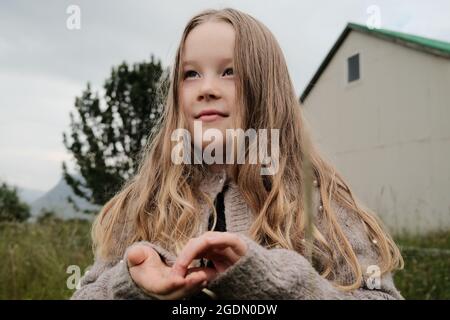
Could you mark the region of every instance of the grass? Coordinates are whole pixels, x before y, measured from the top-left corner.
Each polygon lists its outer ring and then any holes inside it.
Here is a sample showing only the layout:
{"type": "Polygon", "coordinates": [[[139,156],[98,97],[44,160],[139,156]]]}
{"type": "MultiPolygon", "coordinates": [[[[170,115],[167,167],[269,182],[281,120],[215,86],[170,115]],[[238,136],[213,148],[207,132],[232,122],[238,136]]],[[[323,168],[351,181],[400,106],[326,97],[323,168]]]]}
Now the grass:
{"type": "MultiPolygon", "coordinates": [[[[67,299],[73,294],[73,290],[69,289],[66,284],[68,279],[71,275],[66,272],[69,265],[79,265],[82,274],[91,263],[93,258],[90,246],[90,222],[77,220],[63,221],[52,219],[47,219],[39,223],[34,224],[22,223],[0,223],[0,299],[67,299]]],[[[450,299],[450,253],[450,232],[441,232],[424,237],[402,236],[395,239],[400,246],[405,260],[405,269],[396,273],[394,278],[397,287],[406,299],[450,299]],[[428,250],[433,247],[440,250],[428,250]]]]}
{"type": "Polygon", "coordinates": [[[73,292],[65,285],[70,274],[66,272],[68,265],[79,265],[82,274],[86,267],[92,263],[92,256],[90,248],[90,222],[75,220],[63,222],[55,219],[48,219],[38,224],[20,223],[0,223],[0,299],[65,299],[71,296],[73,292]]]}
{"type": "Polygon", "coordinates": [[[420,237],[408,235],[400,236],[396,238],[396,243],[400,246],[405,263],[405,269],[396,273],[394,277],[395,283],[397,287],[405,298],[410,299],[450,299],[450,232],[440,232],[420,237]]]}

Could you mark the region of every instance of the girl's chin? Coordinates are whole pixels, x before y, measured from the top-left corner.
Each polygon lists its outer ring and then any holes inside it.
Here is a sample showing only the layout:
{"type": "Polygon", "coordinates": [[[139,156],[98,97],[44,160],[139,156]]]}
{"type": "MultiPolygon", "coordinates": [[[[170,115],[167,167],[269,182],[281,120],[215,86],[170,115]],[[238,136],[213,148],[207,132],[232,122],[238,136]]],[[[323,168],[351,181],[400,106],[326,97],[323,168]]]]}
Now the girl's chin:
{"type": "Polygon", "coordinates": [[[212,140],[214,141],[207,140],[209,141],[204,140],[202,143],[202,150],[205,151],[205,149],[211,150],[212,149],[221,149],[225,148],[225,144],[224,141],[218,141],[212,140]]]}
{"type": "Polygon", "coordinates": [[[194,148],[196,152],[200,152],[201,151],[203,153],[207,152],[209,154],[215,155],[217,152],[217,155],[226,153],[226,146],[224,142],[220,141],[203,141],[201,146],[200,149],[198,144],[194,144],[194,148]]]}

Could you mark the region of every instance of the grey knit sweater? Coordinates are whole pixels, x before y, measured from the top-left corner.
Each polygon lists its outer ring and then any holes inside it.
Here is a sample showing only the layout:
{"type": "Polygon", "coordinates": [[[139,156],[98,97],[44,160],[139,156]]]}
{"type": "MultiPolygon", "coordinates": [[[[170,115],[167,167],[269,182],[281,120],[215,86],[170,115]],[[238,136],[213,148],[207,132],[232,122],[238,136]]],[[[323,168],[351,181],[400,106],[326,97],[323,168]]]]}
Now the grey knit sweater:
{"type": "MultiPolygon", "coordinates": [[[[367,266],[376,265],[377,257],[374,243],[369,239],[362,223],[356,216],[340,206],[334,206],[338,220],[354,250],[362,267],[364,278],[360,288],[351,292],[345,292],[335,287],[331,282],[320,275],[316,270],[320,270],[320,263],[314,267],[305,257],[295,251],[279,248],[268,249],[250,239],[247,233],[253,220],[250,208],[248,207],[235,184],[231,182],[224,196],[225,212],[227,231],[238,234],[248,245],[248,252],[238,262],[222,273],[208,285],[208,289],[215,293],[219,299],[404,299],[393,284],[392,274],[383,274],[380,285],[373,289],[369,288],[367,280],[370,274],[366,274],[367,266]]],[[[89,271],[81,280],[81,288],[74,293],[71,299],[156,299],[139,288],[131,278],[126,262],[127,251],[123,249],[123,253],[110,261],[96,260],[89,271]]],[[[200,188],[214,199],[224,186],[226,175],[224,171],[211,175],[203,181],[200,188]]],[[[321,224],[320,195],[317,187],[312,194],[318,228],[326,236],[325,228],[321,224]]],[[[335,280],[342,280],[346,283],[352,280],[352,274],[346,267],[337,264],[334,271],[335,280]]],[[[152,247],[163,257],[170,267],[177,258],[157,244],[144,242],[152,247]]],[[[207,230],[210,212],[206,205],[202,209],[202,233],[207,230]]]]}

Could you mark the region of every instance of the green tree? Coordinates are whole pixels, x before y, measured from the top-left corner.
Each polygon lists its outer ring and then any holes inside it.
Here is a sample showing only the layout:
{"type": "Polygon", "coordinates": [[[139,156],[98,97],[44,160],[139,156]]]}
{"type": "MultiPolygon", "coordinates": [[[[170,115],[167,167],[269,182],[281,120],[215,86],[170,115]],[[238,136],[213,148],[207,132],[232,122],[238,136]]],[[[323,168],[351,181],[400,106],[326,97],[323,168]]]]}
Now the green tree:
{"type": "Polygon", "coordinates": [[[24,221],[30,217],[30,210],[29,206],[25,203],[21,202],[17,193],[17,189],[10,187],[4,182],[0,186],[0,221],[24,221]]]}
{"type": "MultiPolygon", "coordinates": [[[[156,61],[152,55],[150,62],[135,63],[131,68],[126,62],[112,68],[110,77],[106,79],[104,86],[105,93],[103,102],[99,97],[98,93],[93,94],[90,84],[75,101],[77,116],[70,112],[70,138],[63,132],[63,141],[65,146],[73,156],[76,164],[75,168],[79,173],[78,177],[69,173],[65,161],[62,165],[64,178],[75,194],[97,205],[103,205],[137,169],[141,149],[145,144],[150,133],[155,129],[161,115],[163,102],[167,91],[169,70],[162,68],[160,61],[156,61]]],[[[73,203],[72,199],[68,200],[73,203]]]]}

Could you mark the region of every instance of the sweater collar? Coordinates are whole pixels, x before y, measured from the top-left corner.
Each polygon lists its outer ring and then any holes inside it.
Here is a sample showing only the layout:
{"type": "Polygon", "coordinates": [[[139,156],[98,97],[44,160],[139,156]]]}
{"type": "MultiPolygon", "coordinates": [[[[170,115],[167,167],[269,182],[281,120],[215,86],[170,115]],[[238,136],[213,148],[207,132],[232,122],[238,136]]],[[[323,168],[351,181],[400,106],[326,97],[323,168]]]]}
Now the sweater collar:
{"type": "MultiPolygon", "coordinates": [[[[248,232],[252,224],[255,219],[255,215],[245,200],[238,186],[234,181],[230,180],[228,183],[228,188],[224,196],[225,215],[227,231],[232,232],[240,233],[248,235],[248,232]]],[[[209,173],[201,182],[199,189],[208,194],[213,201],[215,200],[217,196],[223,189],[225,185],[227,176],[225,168],[219,171],[209,173]]],[[[213,211],[204,202],[202,205],[202,225],[201,233],[202,233],[208,230],[208,220],[213,211]]],[[[318,186],[315,186],[312,191],[312,206],[313,214],[318,215],[318,209],[321,205],[320,192],[318,186]]]]}
{"type": "MultiPolygon", "coordinates": [[[[237,184],[231,180],[227,182],[227,176],[225,168],[216,172],[212,172],[205,176],[200,185],[199,189],[207,194],[212,200],[216,199],[217,195],[223,190],[226,183],[228,184],[228,188],[224,195],[225,216],[227,232],[231,232],[247,234],[254,218],[252,211],[245,201],[237,184]]],[[[202,228],[201,232],[207,231],[209,216],[213,213],[206,203],[202,203],[202,228]]]]}

